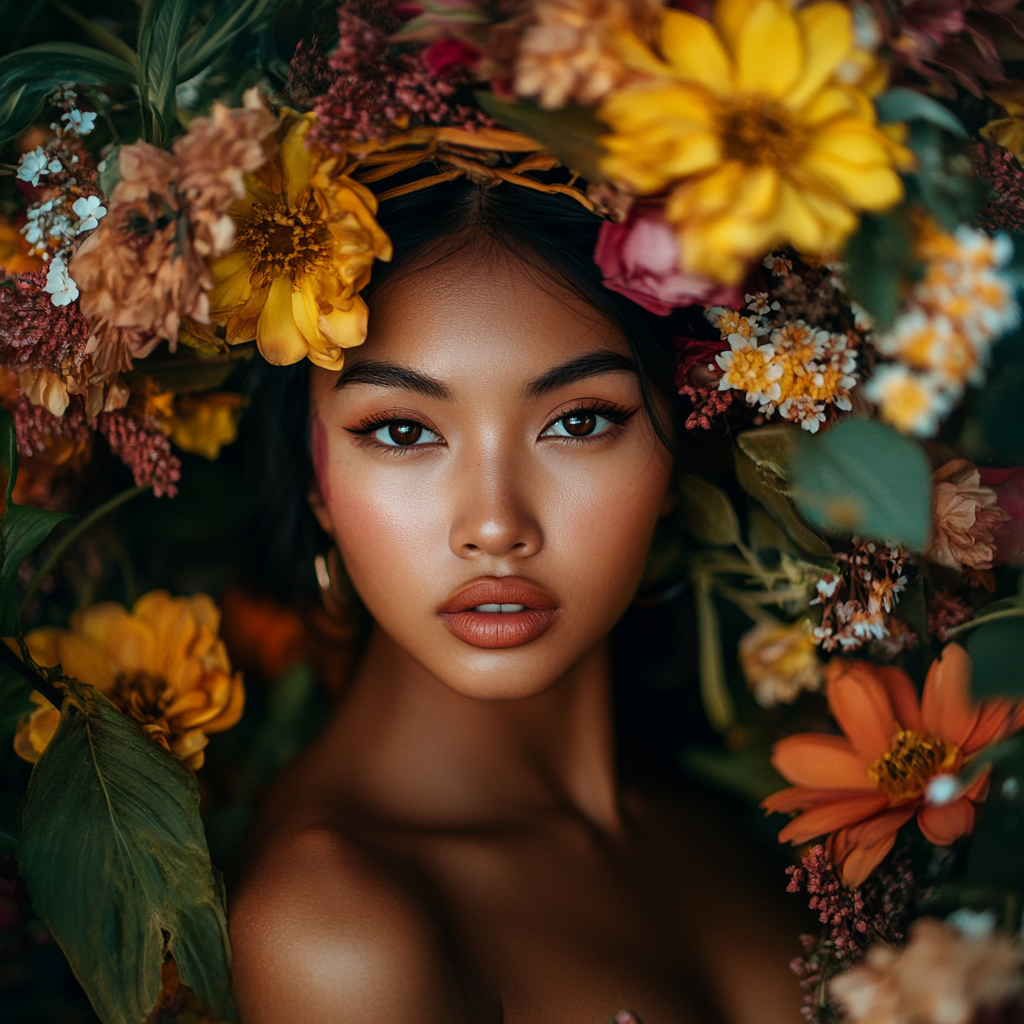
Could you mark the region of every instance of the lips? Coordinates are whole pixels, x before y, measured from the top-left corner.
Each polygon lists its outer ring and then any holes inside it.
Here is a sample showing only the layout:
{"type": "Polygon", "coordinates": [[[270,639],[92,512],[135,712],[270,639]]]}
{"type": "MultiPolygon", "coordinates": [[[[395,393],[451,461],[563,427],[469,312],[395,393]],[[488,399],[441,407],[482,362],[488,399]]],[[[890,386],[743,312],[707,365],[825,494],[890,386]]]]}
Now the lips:
{"type": "Polygon", "coordinates": [[[502,649],[522,646],[540,637],[553,624],[559,610],[553,597],[537,585],[518,577],[490,577],[475,581],[450,598],[439,610],[441,621],[451,634],[471,646],[487,649],[502,649]]]}

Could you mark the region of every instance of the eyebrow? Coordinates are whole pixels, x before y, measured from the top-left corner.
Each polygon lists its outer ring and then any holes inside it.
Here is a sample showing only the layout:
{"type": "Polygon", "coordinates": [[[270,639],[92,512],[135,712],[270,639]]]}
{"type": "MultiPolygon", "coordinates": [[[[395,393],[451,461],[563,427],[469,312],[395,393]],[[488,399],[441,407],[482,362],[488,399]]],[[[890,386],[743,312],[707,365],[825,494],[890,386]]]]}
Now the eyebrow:
{"type": "Polygon", "coordinates": [[[452,401],[453,395],[450,389],[440,381],[427,375],[400,365],[383,361],[369,360],[354,365],[344,370],[334,385],[333,390],[338,390],[351,384],[366,384],[379,387],[386,387],[403,389],[442,401],[452,401]]]}
{"type": "Polygon", "coordinates": [[[552,368],[530,382],[525,389],[526,396],[530,398],[540,397],[558,389],[598,375],[615,372],[625,372],[638,375],[636,365],[633,360],[626,356],[606,350],[598,350],[570,360],[552,368]]]}

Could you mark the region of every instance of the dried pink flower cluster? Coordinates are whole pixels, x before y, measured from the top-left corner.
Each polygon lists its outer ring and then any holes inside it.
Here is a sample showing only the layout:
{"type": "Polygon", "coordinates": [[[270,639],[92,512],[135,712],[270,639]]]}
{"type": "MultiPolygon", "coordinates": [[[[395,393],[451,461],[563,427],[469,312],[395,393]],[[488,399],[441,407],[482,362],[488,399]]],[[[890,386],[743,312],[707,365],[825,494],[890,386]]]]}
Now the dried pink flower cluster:
{"type": "Polygon", "coordinates": [[[1001,148],[987,145],[976,138],[968,146],[976,175],[990,186],[992,193],[978,215],[979,224],[990,231],[1024,231],[1024,172],[1013,154],[1001,148]]]}
{"type": "Polygon", "coordinates": [[[470,76],[463,71],[452,71],[442,76],[430,74],[421,59],[422,44],[389,45],[390,38],[402,25],[388,0],[343,0],[338,9],[339,41],[334,53],[325,61],[313,47],[296,52],[297,67],[293,69],[294,88],[306,93],[330,84],[311,100],[318,119],[310,137],[329,152],[343,151],[346,142],[383,141],[396,129],[415,124],[455,125],[471,129],[480,126],[494,126],[495,122],[476,107],[458,102],[457,91],[470,83],[470,76]]]}
{"type": "Polygon", "coordinates": [[[929,596],[927,611],[929,632],[944,644],[948,639],[948,631],[972,619],[975,611],[961,598],[953,595],[946,591],[936,590],[929,596]]]}
{"type": "Polygon", "coordinates": [[[57,306],[52,303],[50,294],[45,290],[47,271],[44,269],[20,275],[7,275],[0,269],[0,362],[14,369],[33,367],[60,373],[77,364],[82,359],[89,336],[89,325],[76,304],[57,306]]]}
{"type": "Polygon", "coordinates": [[[826,573],[816,584],[817,596],[809,603],[824,605],[822,624],[813,631],[820,646],[827,651],[838,649],[849,652],[871,641],[878,642],[891,657],[916,643],[916,635],[905,624],[890,616],[906,583],[902,567],[908,553],[898,547],[853,538],[851,549],[834,553],[836,561],[848,567],[841,575],[826,573]]]}
{"type": "Polygon", "coordinates": [[[809,907],[818,913],[823,929],[819,936],[801,935],[806,954],[791,961],[791,969],[800,977],[805,996],[802,1012],[805,1019],[816,1024],[826,1024],[837,1019],[837,1013],[824,997],[828,981],[836,973],[860,961],[870,943],[878,941],[893,944],[903,940],[914,898],[914,877],[906,851],[898,851],[862,886],[852,889],[843,886],[833,868],[825,848],[817,844],[801,862],[785,869],[790,878],[787,890],[792,893],[806,892],[810,896],[809,907]]]}

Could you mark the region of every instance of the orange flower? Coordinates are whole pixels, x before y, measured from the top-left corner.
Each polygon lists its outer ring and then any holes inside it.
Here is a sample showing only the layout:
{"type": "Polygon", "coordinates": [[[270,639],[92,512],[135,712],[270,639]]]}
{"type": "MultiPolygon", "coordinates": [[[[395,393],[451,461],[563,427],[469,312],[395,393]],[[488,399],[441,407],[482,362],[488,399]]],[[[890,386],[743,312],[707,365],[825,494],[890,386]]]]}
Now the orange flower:
{"type": "Polygon", "coordinates": [[[976,803],[987,795],[988,770],[984,771],[962,792],[953,788],[948,801],[940,799],[944,783],[929,790],[936,777],[955,777],[981,748],[1020,729],[1024,722],[1024,705],[1001,699],[970,704],[971,662],[963,647],[949,643],[929,670],[920,703],[909,677],[899,668],[833,659],[826,669],[828,705],[845,736],[801,733],[783,739],[774,746],[772,764],[794,786],[770,797],[761,805],[769,812],[803,811],[780,832],[779,841],[801,844],[829,832],[830,859],[846,886],[859,886],[892,848],[898,830],[915,815],[926,838],[936,845],[947,845],[973,829],[976,803]]]}

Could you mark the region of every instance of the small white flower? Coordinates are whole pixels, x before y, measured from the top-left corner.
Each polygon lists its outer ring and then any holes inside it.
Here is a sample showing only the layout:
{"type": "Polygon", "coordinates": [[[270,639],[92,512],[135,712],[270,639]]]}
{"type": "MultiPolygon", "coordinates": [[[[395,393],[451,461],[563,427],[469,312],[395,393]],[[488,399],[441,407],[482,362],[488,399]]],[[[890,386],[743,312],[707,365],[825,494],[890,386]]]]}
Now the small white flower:
{"type": "Polygon", "coordinates": [[[62,163],[56,159],[52,159],[47,166],[47,170],[52,174],[60,173],[63,169],[62,163]]]}
{"type": "Polygon", "coordinates": [[[40,176],[48,173],[46,156],[41,146],[37,146],[35,150],[24,154],[20,161],[17,176],[21,180],[29,182],[34,186],[38,186],[40,176]]]}
{"type": "Polygon", "coordinates": [[[98,221],[107,213],[106,208],[102,206],[100,198],[96,196],[78,198],[72,207],[75,214],[80,218],[75,230],[77,234],[94,229],[98,226],[98,221]]]}
{"type": "Polygon", "coordinates": [[[75,132],[80,135],[85,135],[92,131],[95,126],[97,114],[90,112],[83,113],[77,109],[73,109],[62,115],[62,120],[67,121],[66,129],[75,132]]]}
{"type": "Polygon", "coordinates": [[[970,940],[980,940],[992,936],[996,925],[996,914],[993,910],[975,911],[966,907],[962,907],[950,914],[946,919],[946,923],[959,931],[961,935],[970,940]]]}
{"type": "Polygon", "coordinates": [[[79,297],[79,291],[75,281],[71,278],[63,259],[61,256],[56,256],[52,261],[46,278],[45,289],[51,296],[52,303],[57,306],[66,306],[79,297]]]}
{"type": "Polygon", "coordinates": [[[947,774],[941,774],[933,777],[927,784],[925,791],[925,800],[928,804],[941,807],[951,803],[959,796],[959,783],[955,776],[947,774]]]}

